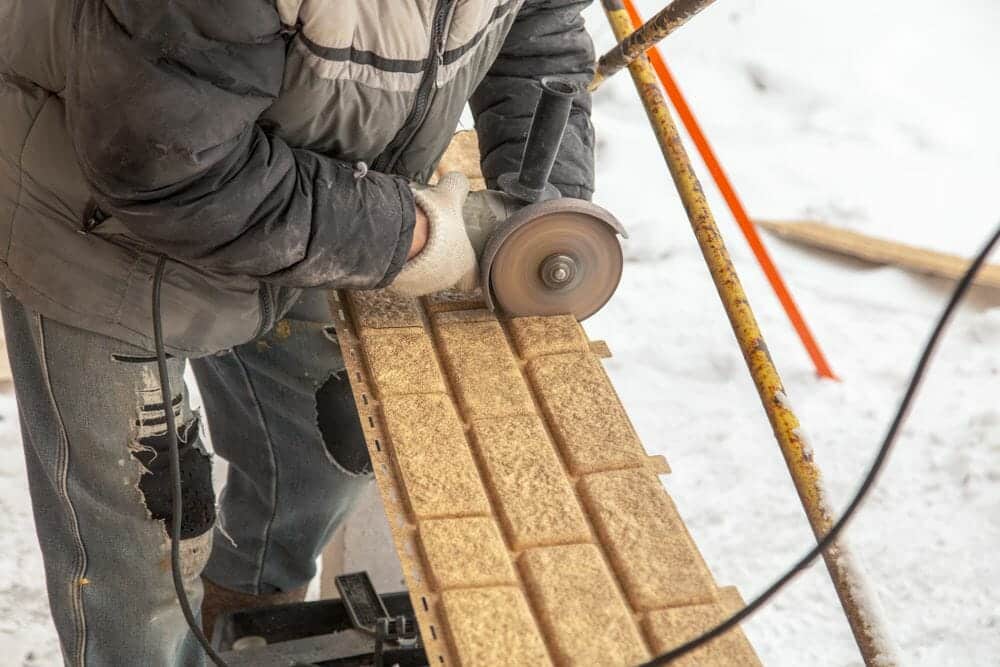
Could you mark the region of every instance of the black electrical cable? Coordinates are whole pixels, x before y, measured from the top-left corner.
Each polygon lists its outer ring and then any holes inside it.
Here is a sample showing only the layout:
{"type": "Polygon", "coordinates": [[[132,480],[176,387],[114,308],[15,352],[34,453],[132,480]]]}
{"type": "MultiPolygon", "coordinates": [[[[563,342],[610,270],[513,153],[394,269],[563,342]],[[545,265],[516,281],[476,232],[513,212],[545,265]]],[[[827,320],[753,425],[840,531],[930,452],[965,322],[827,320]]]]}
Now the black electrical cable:
{"type": "Polygon", "coordinates": [[[856,512],[874,485],[883,468],[942,336],[959,304],[969,290],[977,273],[1000,238],[999,225],[958,283],[939,318],[914,370],[910,382],[876,456],[864,479],[850,503],[839,519],[816,545],[790,569],[767,589],[741,610],[702,635],[643,664],[639,667],[653,667],[667,664],[693,651],[737,626],[761,608],[832,545],[856,512]]]}
{"type": "Polygon", "coordinates": [[[183,582],[180,560],[181,527],[183,514],[181,476],[180,472],[178,434],[173,408],[162,327],[161,292],[167,258],[161,255],[158,259],[154,275],[152,295],[152,308],[155,350],[161,389],[162,403],[165,415],[170,458],[170,472],[172,480],[171,555],[171,569],[174,587],[184,617],[192,633],[203,648],[209,659],[218,667],[229,667],[213,648],[203,632],[192,611],[183,582]]]}

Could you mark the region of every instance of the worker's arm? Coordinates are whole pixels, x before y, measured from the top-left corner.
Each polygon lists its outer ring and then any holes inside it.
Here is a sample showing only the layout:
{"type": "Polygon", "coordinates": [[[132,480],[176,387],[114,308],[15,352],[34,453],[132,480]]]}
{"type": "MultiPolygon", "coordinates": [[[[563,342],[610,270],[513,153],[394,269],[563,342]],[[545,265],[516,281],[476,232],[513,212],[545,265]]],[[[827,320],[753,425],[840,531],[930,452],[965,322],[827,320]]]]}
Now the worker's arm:
{"type": "Polygon", "coordinates": [[[248,275],[285,285],[369,288],[384,285],[394,278],[411,252],[415,219],[414,200],[406,179],[370,171],[358,179],[351,164],[312,151],[296,149],[262,129],[257,120],[280,92],[285,62],[285,44],[274,0],[80,0],[66,99],[69,124],[80,164],[100,206],[158,251],[209,270],[248,275]]]}
{"type": "MultiPolygon", "coordinates": [[[[482,169],[490,188],[497,188],[496,179],[504,173],[517,171],[536,102],[540,93],[538,80],[547,75],[559,75],[586,85],[592,80],[595,56],[592,41],[585,29],[581,12],[591,0],[527,0],[516,19],[498,58],[470,101],[476,124],[482,158],[482,169]]],[[[560,151],[549,180],[566,196],[590,199],[594,186],[594,134],[590,119],[590,94],[584,92],[575,100],[560,151]]]]}

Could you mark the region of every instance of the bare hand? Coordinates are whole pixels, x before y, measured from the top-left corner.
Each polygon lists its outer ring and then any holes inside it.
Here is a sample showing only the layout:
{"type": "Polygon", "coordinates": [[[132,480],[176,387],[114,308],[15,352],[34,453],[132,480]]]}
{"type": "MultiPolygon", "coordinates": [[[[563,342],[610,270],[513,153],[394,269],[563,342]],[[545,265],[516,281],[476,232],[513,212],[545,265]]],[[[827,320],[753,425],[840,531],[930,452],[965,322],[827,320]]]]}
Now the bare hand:
{"type": "Polygon", "coordinates": [[[416,220],[410,249],[406,259],[411,259],[420,253],[423,249],[427,241],[429,230],[429,222],[426,215],[419,205],[415,205],[416,220]]]}

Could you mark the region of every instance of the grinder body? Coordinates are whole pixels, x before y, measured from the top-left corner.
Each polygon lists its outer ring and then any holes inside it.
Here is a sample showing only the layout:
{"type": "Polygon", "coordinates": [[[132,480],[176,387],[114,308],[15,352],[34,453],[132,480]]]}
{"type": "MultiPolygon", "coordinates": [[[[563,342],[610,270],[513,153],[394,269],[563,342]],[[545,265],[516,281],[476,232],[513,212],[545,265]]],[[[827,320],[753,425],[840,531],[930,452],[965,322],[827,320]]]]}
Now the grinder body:
{"type": "Polygon", "coordinates": [[[583,91],[581,87],[556,77],[541,80],[542,90],[526,143],[519,172],[504,174],[497,180],[503,193],[491,192],[471,205],[490,208],[467,218],[496,221],[491,230],[472,224],[467,229],[480,258],[481,281],[488,306],[514,316],[570,314],[582,320],[597,312],[612,296],[620,280],[623,264],[619,235],[627,236],[620,222],[608,211],[588,201],[563,197],[548,180],[558,152],[574,98],[583,91]]]}

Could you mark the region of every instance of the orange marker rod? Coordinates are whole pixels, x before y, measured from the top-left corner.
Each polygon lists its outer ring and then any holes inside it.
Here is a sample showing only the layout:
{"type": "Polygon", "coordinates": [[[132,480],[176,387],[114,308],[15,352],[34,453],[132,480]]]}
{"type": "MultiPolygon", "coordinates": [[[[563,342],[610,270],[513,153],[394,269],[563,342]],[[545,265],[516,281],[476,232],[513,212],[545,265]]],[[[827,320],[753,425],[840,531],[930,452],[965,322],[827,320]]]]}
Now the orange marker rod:
{"type": "MultiPolygon", "coordinates": [[[[817,374],[822,378],[837,379],[812,333],[752,222],[681,91],[663,59],[658,47],[648,49],[647,54],[659,79],[688,133],[692,139],[778,299],[813,363],[817,374]]],[[[643,25],[642,20],[632,0],[623,0],[623,4],[634,25],[643,25]]]]}

